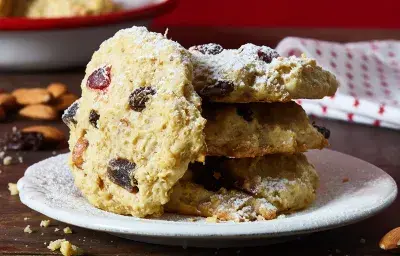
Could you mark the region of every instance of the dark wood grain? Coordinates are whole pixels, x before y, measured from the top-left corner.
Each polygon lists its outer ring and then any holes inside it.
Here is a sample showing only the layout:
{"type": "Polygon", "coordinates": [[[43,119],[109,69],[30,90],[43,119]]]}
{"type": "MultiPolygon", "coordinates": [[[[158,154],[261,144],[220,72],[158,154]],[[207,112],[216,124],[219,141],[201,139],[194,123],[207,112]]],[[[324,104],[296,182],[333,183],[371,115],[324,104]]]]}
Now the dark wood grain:
{"type": "MultiPolygon", "coordinates": [[[[349,226],[305,236],[298,240],[266,247],[226,249],[206,249],[173,247],[152,245],[121,239],[108,234],[84,229],[69,225],[75,233],[65,236],[62,231],[54,232],[55,227],[61,229],[68,225],[54,220],[50,228],[39,228],[40,221],[49,218],[31,210],[20,202],[18,196],[10,196],[7,187],[7,182],[16,182],[21,177],[28,166],[52,155],[51,151],[21,153],[24,159],[24,163],[7,166],[0,166],[0,228],[0,255],[46,255],[54,254],[45,247],[44,242],[66,237],[73,243],[82,248],[90,255],[237,255],[331,255],[391,255],[390,253],[381,251],[378,246],[379,239],[389,230],[400,225],[400,203],[398,199],[390,207],[374,217],[349,226]],[[27,234],[22,231],[26,225],[30,225],[35,232],[31,234],[27,234]],[[365,239],[366,243],[361,243],[360,239],[365,239]],[[30,219],[24,222],[24,217],[30,219]]],[[[331,129],[332,135],[330,140],[333,149],[349,154],[367,161],[383,169],[388,173],[399,183],[400,179],[400,135],[399,131],[346,123],[338,121],[317,119],[318,123],[331,129]]],[[[79,85],[85,71],[82,69],[63,72],[28,74],[14,73],[0,74],[0,88],[8,90],[23,86],[45,86],[50,82],[59,81],[68,84],[71,91],[79,93],[79,85]]],[[[40,122],[17,119],[0,124],[0,136],[9,131],[15,126],[19,128],[40,122]]],[[[207,42],[204,32],[201,39],[187,40],[188,44],[207,42]]],[[[252,41],[240,33],[235,36],[240,39],[233,44],[243,41],[252,41]]],[[[51,123],[67,132],[67,128],[59,121],[51,123]]],[[[229,30],[221,35],[229,34],[233,35],[234,30],[229,30]]],[[[227,38],[221,38],[220,43],[228,42],[227,38]]],[[[253,31],[252,36],[261,40],[261,36],[255,36],[253,31]]],[[[180,34],[176,37],[185,38],[184,34],[180,34]]],[[[194,35],[186,30],[185,34],[194,35]]],[[[56,152],[61,153],[67,150],[56,152]]]]}

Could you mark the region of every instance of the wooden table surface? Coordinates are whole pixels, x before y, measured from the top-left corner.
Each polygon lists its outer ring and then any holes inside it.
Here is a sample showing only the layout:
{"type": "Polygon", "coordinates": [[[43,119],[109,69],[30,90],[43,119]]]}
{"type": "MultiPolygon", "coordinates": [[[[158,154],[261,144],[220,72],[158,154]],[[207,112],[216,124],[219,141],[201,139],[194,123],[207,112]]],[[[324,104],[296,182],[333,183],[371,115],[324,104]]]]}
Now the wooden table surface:
{"type": "MultiPolygon", "coordinates": [[[[11,196],[6,188],[9,182],[17,182],[28,166],[52,155],[52,151],[22,152],[23,163],[7,166],[0,166],[0,231],[0,255],[37,255],[56,254],[46,248],[45,242],[66,237],[74,244],[84,249],[88,255],[245,255],[308,255],[392,255],[379,249],[378,244],[381,237],[388,231],[400,225],[400,199],[396,200],[393,205],[377,215],[361,222],[337,229],[312,234],[295,241],[263,247],[226,249],[206,249],[173,247],[153,245],[126,240],[104,233],[83,229],[52,220],[50,228],[39,228],[40,221],[48,218],[30,209],[21,203],[18,196],[11,196]],[[61,229],[67,226],[71,227],[75,233],[65,236],[62,231],[54,232],[55,227],[61,229]],[[22,232],[26,225],[30,225],[34,232],[29,234],[22,232]],[[25,222],[24,217],[30,218],[25,222]]],[[[353,124],[330,120],[317,120],[319,124],[326,126],[331,130],[331,148],[367,161],[383,169],[388,173],[399,183],[400,179],[400,135],[399,131],[353,124]]],[[[13,73],[0,73],[0,88],[8,90],[18,87],[46,86],[50,82],[59,81],[68,84],[72,92],[79,93],[79,85],[83,75],[83,70],[73,70],[64,72],[34,73],[29,74],[13,73]]],[[[55,125],[67,132],[67,128],[61,121],[49,122],[28,121],[21,119],[14,119],[4,123],[0,123],[0,136],[11,130],[13,126],[20,128],[33,124],[44,123],[55,125]]],[[[67,152],[63,150],[56,153],[67,152]]]]}

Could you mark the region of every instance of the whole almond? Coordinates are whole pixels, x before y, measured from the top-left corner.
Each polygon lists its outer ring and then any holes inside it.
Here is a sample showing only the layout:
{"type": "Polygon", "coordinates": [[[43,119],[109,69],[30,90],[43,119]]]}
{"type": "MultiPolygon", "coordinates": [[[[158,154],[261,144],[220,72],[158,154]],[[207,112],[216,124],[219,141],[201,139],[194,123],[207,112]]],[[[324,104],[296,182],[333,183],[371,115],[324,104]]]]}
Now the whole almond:
{"type": "Polygon", "coordinates": [[[78,98],[79,97],[74,94],[72,94],[68,93],[61,96],[55,101],[54,108],[58,111],[62,111],[66,109],[78,99],[78,98]]]}
{"type": "Polygon", "coordinates": [[[17,103],[23,105],[29,105],[46,103],[52,100],[52,95],[46,89],[40,88],[26,89],[28,88],[20,88],[22,89],[17,89],[12,92],[12,95],[15,96],[17,103]]]}
{"type": "Polygon", "coordinates": [[[58,98],[62,95],[66,93],[67,91],[67,86],[65,84],[59,83],[52,83],[47,87],[47,91],[50,92],[53,97],[57,99],[58,98]]]}
{"type": "Polygon", "coordinates": [[[16,99],[13,95],[6,93],[0,93],[0,106],[1,106],[7,109],[14,109],[17,105],[16,99]]]}
{"type": "Polygon", "coordinates": [[[64,140],[65,140],[65,136],[63,132],[55,127],[51,126],[47,126],[39,125],[37,126],[32,126],[26,127],[22,129],[22,132],[37,132],[43,134],[44,139],[49,142],[60,142],[64,140]]]}
{"type": "Polygon", "coordinates": [[[53,120],[57,119],[58,115],[57,111],[52,107],[47,105],[40,104],[37,104],[33,105],[29,105],[21,109],[19,112],[20,115],[27,118],[41,120],[53,120]]]}
{"type": "Polygon", "coordinates": [[[89,145],[89,142],[84,137],[80,137],[74,147],[72,153],[72,161],[76,167],[77,166],[80,169],[82,169],[82,165],[84,162],[83,155],[89,145]]]}
{"type": "Polygon", "coordinates": [[[0,121],[1,121],[5,120],[6,116],[6,114],[5,110],[1,105],[0,107],[0,121]]]}
{"type": "Polygon", "coordinates": [[[398,227],[390,231],[380,240],[379,245],[381,249],[390,251],[395,252],[400,252],[400,227],[398,227]]]}

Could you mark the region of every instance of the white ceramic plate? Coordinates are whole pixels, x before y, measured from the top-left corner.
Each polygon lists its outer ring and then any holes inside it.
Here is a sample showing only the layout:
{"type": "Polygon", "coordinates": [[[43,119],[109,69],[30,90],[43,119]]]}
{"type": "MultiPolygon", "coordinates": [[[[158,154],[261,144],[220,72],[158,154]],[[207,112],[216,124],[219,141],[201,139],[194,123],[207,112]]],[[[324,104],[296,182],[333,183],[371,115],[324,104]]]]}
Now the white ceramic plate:
{"type": "Polygon", "coordinates": [[[207,223],[201,218],[195,222],[189,221],[190,217],[170,214],[157,219],[143,219],[109,213],[95,208],[88,203],[74,186],[72,177],[66,164],[67,158],[66,154],[47,159],[28,168],[24,177],[19,180],[18,185],[21,201],[29,207],[50,217],[70,224],[90,229],[108,232],[130,239],[153,243],[188,246],[222,247],[235,246],[240,246],[270,243],[293,236],[339,227],[362,220],[375,214],[382,210],[393,202],[397,194],[397,187],[395,181],[382,170],[368,163],[353,157],[337,152],[329,150],[307,152],[308,158],[316,167],[319,172],[321,181],[317,199],[313,206],[303,211],[274,220],[261,222],[237,223],[232,222],[218,223],[207,223]],[[348,178],[349,182],[343,182],[344,178],[348,178]]]}
{"type": "Polygon", "coordinates": [[[174,7],[175,0],[113,0],[123,6],[122,11],[95,16],[43,19],[9,18],[0,18],[0,70],[21,70],[26,71],[68,68],[86,65],[95,50],[97,50],[101,43],[115,34],[118,30],[134,26],[148,26],[152,18],[166,12],[174,7]]]}

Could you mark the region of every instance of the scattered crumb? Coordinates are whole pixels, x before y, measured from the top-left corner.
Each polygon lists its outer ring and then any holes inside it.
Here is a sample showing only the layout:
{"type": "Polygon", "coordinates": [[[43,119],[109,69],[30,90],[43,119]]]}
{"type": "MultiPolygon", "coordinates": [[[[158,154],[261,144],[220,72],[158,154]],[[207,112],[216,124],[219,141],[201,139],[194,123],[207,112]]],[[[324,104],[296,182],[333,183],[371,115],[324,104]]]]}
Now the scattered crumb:
{"type": "Polygon", "coordinates": [[[13,133],[17,132],[17,127],[15,126],[12,127],[12,131],[13,133]]]}
{"type": "Polygon", "coordinates": [[[52,151],[52,155],[56,155],[58,153],[56,151],[52,151]]]}
{"type": "Polygon", "coordinates": [[[25,217],[24,220],[25,221],[29,220],[29,218],[27,217],[25,217]]]}
{"type": "Polygon", "coordinates": [[[67,256],[71,256],[82,255],[83,253],[82,249],[72,244],[68,241],[62,241],[61,244],[60,251],[62,255],[67,256]]]}
{"type": "Polygon", "coordinates": [[[56,228],[55,228],[54,232],[57,232],[61,229],[56,228]]]}
{"type": "Polygon", "coordinates": [[[59,240],[51,241],[47,247],[49,249],[53,251],[57,250],[61,248],[61,243],[67,240],[64,239],[57,239],[59,240]]]}
{"type": "Polygon", "coordinates": [[[44,245],[48,244],[46,243],[48,242],[44,242],[44,245]]]}
{"type": "Polygon", "coordinates": [[[349,178],[347,177],[346,177],[342,179],[343,184],[344,183],[349,182],[349,178]]]}
{"type": "Polygon", "coordinates": [[[28,225],[24,228],[24,232],[27,233],[31,234],[33,232],[30,227],[30,225],[28,225]]]}
{"type": "Polygon", "coordinates": [[[24,157],[20,156],[18,158],[19,163],[23,163],[23,158],[24,157]]]}
{"type": "Polygon", "coordinates": [[[41,233],[41,236],[45,235],[43,234],[45,233],[41,233]]]}
{"type": "Polygon", "coordinates": [[[18,195],[19,193],[17,186],[17,184],[13,183],[8,183],[8,190],[9,190],[11,195],[18,195]]]}
{"type": "Polygon", "coordinates": [[[72,234],[72,230],[68,227],[67,227],[63,229],[64,233],[67,234],[72,234]]]}
{"type": "Polygon", "coordinates": [[[4,158],[5,154],[5,152],[4,151],[0,151],[0,158],[4,158]]]}
{"type": "Polygon", "coordinates": [[[40,224],[40,227],[48,227],[49,226],[51,221],[49,220],[42,220],[40,224]]]}
{"type": "Polygon", "coordinates": [[[360,239],[360,243],[365,244],[366,243],[366,239],[362,238],[360,239]]]}
{"type": "Polygon", "coordinates": [[[336,249],[335,251],[336,253],[340,253],[342,252],[338,249],[336,249]]]}
{"type": "Polygon", "coordinates": [[[11,165],[12,161],[12,157],[10,156],[6,156],[5,158],[4,156],[3,163],[5,165],[11,165]]]}
{"type": "Polygon", "coordinates": [[[211,217],[207,217],[206,220],[207,223],[218,223],[218,219],[217,216],[213,216],[211,217]]]}
{"type": "Polygon", "coordinates": [[[282,219],[286,218],[286,215],[285,214],[281,214],[276,218],[278,219],[282,219]]]}
{"type": "Polygon", "coordinates": [[[25,247],[28,247],[28,245],[25,245],[25,247]]]}

